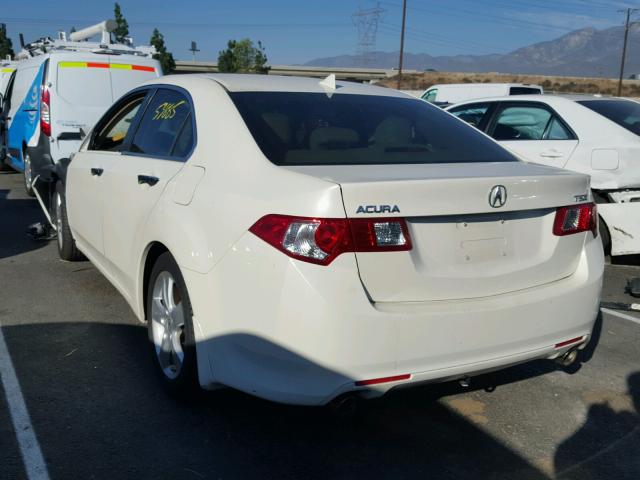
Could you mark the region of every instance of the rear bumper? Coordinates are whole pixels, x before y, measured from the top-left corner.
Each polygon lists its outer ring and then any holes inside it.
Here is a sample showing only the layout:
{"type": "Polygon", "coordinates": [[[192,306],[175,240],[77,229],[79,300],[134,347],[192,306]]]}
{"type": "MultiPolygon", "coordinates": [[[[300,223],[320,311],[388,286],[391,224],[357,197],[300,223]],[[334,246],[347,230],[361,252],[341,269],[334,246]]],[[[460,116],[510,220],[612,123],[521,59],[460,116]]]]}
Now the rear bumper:
{"type": "Polygon", "coordinates": [[[343,254],[327,268],[290,260],[251,234],[246,234],[208,275],[183,269],[194,311],[200,381],[204,388],[224,384],[267,399],[285,403],[323,405],[342,393],[357,390],[368,396],[380,395],[399,384],[442,381],[473,375],[538,358],[554,358],[576,345],[554,348],[557,343],[578,337],[589,338],[598,314],[603,271],[603,255],[600,241],[589,241],[582,253],[578,268],[571,277],[539,287],[485,298],[453,301],[371,304],[356,274],[355,257],[343,254]],[[410,374],[406,380],[370,386],[357,386],[357,381],[410,374]]]}

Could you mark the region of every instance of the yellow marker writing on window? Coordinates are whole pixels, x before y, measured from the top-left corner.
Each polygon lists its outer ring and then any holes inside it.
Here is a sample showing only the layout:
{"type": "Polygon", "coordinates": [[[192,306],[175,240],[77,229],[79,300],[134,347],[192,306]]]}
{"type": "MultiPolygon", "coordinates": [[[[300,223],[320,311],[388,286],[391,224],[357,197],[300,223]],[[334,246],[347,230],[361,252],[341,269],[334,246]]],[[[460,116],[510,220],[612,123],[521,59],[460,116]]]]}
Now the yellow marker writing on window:
{"type": "Polygon", "coordinates": [[[183,100],[176,103],[165,102],[159,105],[155,111],[153,118],[153,120],[162,120],[171,119],[175,117],[177,108],[187,102],[183,100]]]}

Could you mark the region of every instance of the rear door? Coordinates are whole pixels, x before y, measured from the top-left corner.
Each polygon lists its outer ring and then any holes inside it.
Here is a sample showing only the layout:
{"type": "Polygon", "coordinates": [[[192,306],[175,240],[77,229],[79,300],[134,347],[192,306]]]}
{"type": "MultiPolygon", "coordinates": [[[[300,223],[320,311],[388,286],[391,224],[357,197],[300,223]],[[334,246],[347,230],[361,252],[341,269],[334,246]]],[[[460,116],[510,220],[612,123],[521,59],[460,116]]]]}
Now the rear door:
{"type": "Polygon", "coordinates": [[[492,122],[487,128],[487,133],[504,146],[519,155],[527,161],[545,165],[563,168],[578,145],[578,138],[565,121],[548,105],[538,102],[519,102],[502,102],[494,114],[492,122]]]}
{"type": "Polygon", "coordinates": [[[127,92],[139,86],[146,81],[157,78],[162,75],[160,64],[157,60],[146,58],[138,58],[127,56],[121,56],[113,55],[109,57],[110,64],[111,88],[112,97],[114,101],[118,99],[127,92]]]}
{"type": "Polygon", "coordinates": [[[190,96],[182,89],[164,86],[157,89],[146,105],[135,132],[127,141],[125,152],[114,161],[109,177],[105,179],[105,190],[103,224],[105,254],[113,276],[125,291],[130,291],[138,272],[139,258],[135,248],[142,238],[147,219],[168,183],[182,168],[195,145],[195,122],[190,96]]]}
{"type": "Polygon", "coordinates": [[[83,251],[97,260],[102,260],[104,253],[103,230],[103,221],[105,197],[105,184],[110,181],[114,173],[117,161],[121,156],[125,141],[141,112],[147,96],[148,90],[142,90],[124,98],[110,109],[96,126],[86,148],[75,154],[68,168],[66,186],[66,200],[70,226],[83,251]]]}
{"type": "Polygon", "coordinates": [[[68,157],[78,150],[84,133],[86,134],[113,103],[108,56],[69,54],[52,56],[49,68],[49,81],[51,85],[50,105],[52,129],[52,136],[55,140],[51,145],[51,154],[54,161],[68,157]]]}

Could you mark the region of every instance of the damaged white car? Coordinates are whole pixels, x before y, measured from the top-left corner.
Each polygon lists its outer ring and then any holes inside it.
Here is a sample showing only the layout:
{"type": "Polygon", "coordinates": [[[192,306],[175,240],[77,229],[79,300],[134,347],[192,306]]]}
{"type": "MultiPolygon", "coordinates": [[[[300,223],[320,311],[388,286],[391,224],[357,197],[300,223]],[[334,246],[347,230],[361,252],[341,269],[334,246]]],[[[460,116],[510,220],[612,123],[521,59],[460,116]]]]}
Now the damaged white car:
{"type": "Polygon", "coordinates": [[[614,256],[640,253],[640,103],[628,99],[587,96],[532,96],[504,97],[463,103],[448,107],[448,111],[478,128],[527,161],[566,169],[591,175],[591,181],[594,197],[597,201],[603,243],[606,253],[614,256]]]}

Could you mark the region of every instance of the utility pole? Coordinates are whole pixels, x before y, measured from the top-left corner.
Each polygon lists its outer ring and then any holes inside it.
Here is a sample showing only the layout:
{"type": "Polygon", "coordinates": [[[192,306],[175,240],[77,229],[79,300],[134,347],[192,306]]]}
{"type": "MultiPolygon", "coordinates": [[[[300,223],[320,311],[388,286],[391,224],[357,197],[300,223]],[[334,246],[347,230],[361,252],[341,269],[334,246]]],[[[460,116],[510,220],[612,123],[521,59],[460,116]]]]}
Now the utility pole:
{"type": "Polygon", "coordinates": [[[619,12],[624,13],[626,12],[626,17],[623,48],[622,53],[620,72],[617,92],[617,96],[620,97],[622,93],[623,80],[626,56],[627,46],[628,40],[629,30],[632,24],[630,20],[633,14],[640,10],[640,9],[636,8],[628,8],[625,10],[619,10],[619,12]]]}
{"type": "Polygon", "coordinates": [[[406,6],[407,0],[403,0],[402,22],[401,33],[401,37],[399,58],[399,62],[397,82],[397,89],[399,90],[401,89],[402,77],[403,64],[404,48],[405,30],[406,24],[406,6]]]}
{"type": "Polygon", "coordinates": [[[189,49],[192,53],[194,63],[196,60],[196,52],[197,52],[201,51],[197,48],[197,45],[195,41],[191,41],[191,48],[189,49]]]}

